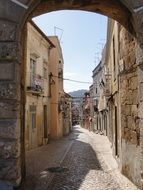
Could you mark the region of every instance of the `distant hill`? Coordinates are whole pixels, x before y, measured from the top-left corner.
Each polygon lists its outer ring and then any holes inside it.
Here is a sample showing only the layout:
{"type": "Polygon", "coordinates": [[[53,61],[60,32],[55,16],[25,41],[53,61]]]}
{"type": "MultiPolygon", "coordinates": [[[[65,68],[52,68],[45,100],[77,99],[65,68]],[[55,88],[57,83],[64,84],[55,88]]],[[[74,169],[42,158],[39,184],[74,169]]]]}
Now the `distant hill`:
{"type": "Polygon", "coordinates": [[[69,94],[73,97],[83,97],[85,92],[89,91],[88,90],[82,89],[81,90],[73,91],[74,92],[69,92],[69,94]]]}

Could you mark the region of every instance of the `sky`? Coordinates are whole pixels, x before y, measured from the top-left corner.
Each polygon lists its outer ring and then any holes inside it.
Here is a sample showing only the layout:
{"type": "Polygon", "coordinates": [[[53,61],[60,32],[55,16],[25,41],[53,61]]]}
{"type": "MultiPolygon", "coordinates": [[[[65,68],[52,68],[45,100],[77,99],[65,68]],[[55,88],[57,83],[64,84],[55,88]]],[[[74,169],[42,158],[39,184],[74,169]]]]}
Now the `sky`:
{"type": "Polygon", "coordinates": [[[97,14],[89,12],[79,11],[57,11],[49,13],[33,18],[33,20],[44,33],[48,36],[56,35],[59,37],[64,59],[64,78],[66,79],[70,79],[78,81],[85,82],[86,83],[72,82],[64,79],[64,90],[67,92],[69,92],[81,89],[89,89],[89,87],[92,83],[92,72],[93,70],[99,62],[101,57],[101,53],[104,46],[106,40],[107,24],[107,17],[97,14]]]}

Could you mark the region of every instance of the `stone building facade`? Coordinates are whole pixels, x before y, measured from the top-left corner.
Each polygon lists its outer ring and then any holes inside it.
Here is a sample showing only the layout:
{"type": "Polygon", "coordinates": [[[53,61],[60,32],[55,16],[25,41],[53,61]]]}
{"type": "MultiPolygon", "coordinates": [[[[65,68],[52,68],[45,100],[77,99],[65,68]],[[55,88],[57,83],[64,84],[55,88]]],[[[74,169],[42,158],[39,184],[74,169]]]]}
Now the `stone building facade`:
{"type": "Polygon", "coordinates": [[[81,112],[80,114],[81,118],[81,126],[86,129],[91,130],[91,124],[90,120],[91,116],[91,109],[90,111],[91,106],[91,102],[90,91],[89,93],[88,91],[84,93],[84,96],[81,102],[81,110],[80,108],[81,112]]]}
{"type": "Polygon", "coordinates": [[[26,50],[26,73],[25,78],[26,82],[26,94],[25,117],[25,142],[26,150],[40,146],[48,142],[48,133],[50,113],[49,84],[49,61],[50,49],[54,47],[52,43],[38,27],[32,21],[27,23],[27,44],[25,48],[26,50]]]}
{"type": "Polygon", "coordinates": [[[107,47],[105,65],[106,69],[109,74],[108,82],[110,80],[109,85],[105,80],[105,87],[109,86],[109,94],[105,96],[107,101],[108,117],[108,125],[107,134],[112,145],[113,154],[117,160],[119,167],[124,175],[134,182],[138,186],[140,186],[140,180],[141,182],[140,173],[140,139],[139,116],[138,117],[139,109],[139,97],[138,76],[137,71],[138,73],[136,58],[135,50],[137,45],[135,38],[131,35],[118,23],[110,19],[108,21],[107,43],[106,45],[107,47]]]}
{"type": "Polygon", "coordinates": [[[139,164],[140,158],[140,132],[141,126],[139,126],[139,111],[140,103],[139,98],[140,94],[139,85],[138,70],[136,52],[135,52],[137,45],[137,43],[134,37],[129,34],[123,27],[119,26],[119,39],[120,44],[119,55],[119,74],[120,102],[121,108],[120,106],[121,118],[121,128],[122,150],[122,172],[135,183],[139,186],[140,182],[140,162],[139,164]]]}
{"type": "Polygon", "coordinates": [[[69,134],[72,130],[72,106],[71,108],[72,104],[72,100],[71,96],[67,93],[64,93],[64,95],[62,101],[62,107],[63,123],[63,135],[65,136],[69,134]]]}
{"type": "MultiPolygon", "coordinates": [[[[96,110],[94,110],[94,116],[93,125],[95,125],[98,133],[107,135],[111,143],[113,154],[117,161],[121,172],[138,186],[140,186],[141,181],[140,170],[140,147],[141,149],[140,140],[140,130],[141,132],[140,118],[143,113],[140,109],[139,94],[140,96],[139,85],[139,81],[136,50],[137,43],[134,37],[130,34],[117,22],[111,19],[108,19],[107,40],[106,44],[106,48],[103,53],[101,61],[98,66],[94,69],[93,74],[93,96],[96,101],[96,110]],[[98,84],[98,88],[94,88],[95,84],[98,84]],[[102,62],[102,68],[100,67],[102,62]]],[[[91,107],[95,106],[93,102],[91,107]]]]}
{"type": "Polygon", "coordinates": [[[92,127],[94,132],[102,134],[106,134],[107,132],[107,124],[106,126],[107,120],[106,99],[104,95],[105,87],[104,89],[105,81],[105,72],[106,74],[104,63],[105,65],[105,60],[106,46],[103,50],[102,54],[102,58],[98,65],[96,67],[93,71],[92,73],[94,74],[92,75],[93,81],[93,92],[91,104],[91,108],[92,113],[91,114],[93,119],[92,122],[92,127]]]}
{"type": "Polygon", "coordinates": [[[93,131],[98,132],[100,132],[101,125],[99,113],[98,106],[100,94],[100,89],[99,84],[101,80],[102,76],[103,68],[103,64],[101,60],[98,65],[96,67],[92,72],[93,84],[93,95],[91,103],[91,105],[93,113],[91,113],[93,120],[92,125],[93,131]]]}
{"type": "Polygon", "coordinates": [[[68,135],[71,130],[72,126],[71,121],[72,123],[71,112],[71,99],[70,95],[64,92],[63,78],[64,62],[61,45],[60,46],[60,41],[57,36],[50,36],[49,38],[51,41],[55,46],[55,48],[51,49],[50,52],[50,63],[49,68],[50,66],[50,72],[49,77],[50,75],[50,82],[49,80],[50,86],[50,124],[49,135],[51,139],[57,139],[65,135],[68,135]]]}

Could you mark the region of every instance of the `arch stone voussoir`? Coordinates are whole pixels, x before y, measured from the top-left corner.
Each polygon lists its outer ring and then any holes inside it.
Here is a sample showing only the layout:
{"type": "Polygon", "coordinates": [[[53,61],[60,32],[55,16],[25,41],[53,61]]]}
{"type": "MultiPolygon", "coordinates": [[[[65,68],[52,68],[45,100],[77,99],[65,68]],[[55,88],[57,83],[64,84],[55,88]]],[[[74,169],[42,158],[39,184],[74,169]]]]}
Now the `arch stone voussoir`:
{"type": "Polygon", "coordinates": [[[40,4],[34,10],[31,15],[32,16],[37,16],[42,14],[45,13],[57,10],[80,10],[93,12],[105,15],[116,20],[124,26],[132,33],[134,33],[134,32],[131,20],[132,20],[132,15],[129,9],[119,0],[101,0],[103,1],[97,0],[84,0],[86,1],[78,0],[55,0],[51,1],[45,0],[41,0],[40,4]]]}

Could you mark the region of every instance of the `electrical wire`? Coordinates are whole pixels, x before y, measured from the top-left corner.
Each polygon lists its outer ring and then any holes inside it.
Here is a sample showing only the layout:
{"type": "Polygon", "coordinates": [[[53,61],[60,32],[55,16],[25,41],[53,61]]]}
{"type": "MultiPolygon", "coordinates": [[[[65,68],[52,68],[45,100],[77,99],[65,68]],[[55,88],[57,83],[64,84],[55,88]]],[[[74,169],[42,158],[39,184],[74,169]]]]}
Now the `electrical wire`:
{"type": "Polygon", "coordinates": [[[92,84],[92,82],[80,81],[69,79],[62,79],[65,80],[72,82],[81,83],[88,84],[92,84]]]}
{"type": "MultiPolygon", "coordinates": [[[[92,85],[99,86],[101,82],[95,82],[83,81],[75,80],[67,78],[60,77],[55,75],[51,75],[51,77],[60,79],[72,82],[79,83],[88,84],[92,85]]],[[[46,79],[43,77],[41,77],[41,79],[46,79]]]]}
{"type": "Polygon", "coordinates": [[[53,75],[51,76],[53,77],[65,80],[72,82],[80,83],[89,84],[94,84],[92,82],[82,81],[75,80],[61,77],[53,75]]]}
{"type": "Polygon", "coordinates": [[[98,86],[100,86],[101,82],[94,82],[84,81],[80,81],[66,78],[61,77],[54,75],[52,75],[52,77],[57,78],[64,80],[66,80],[72,82],[80,83],[93,85],[98,86]]]}

